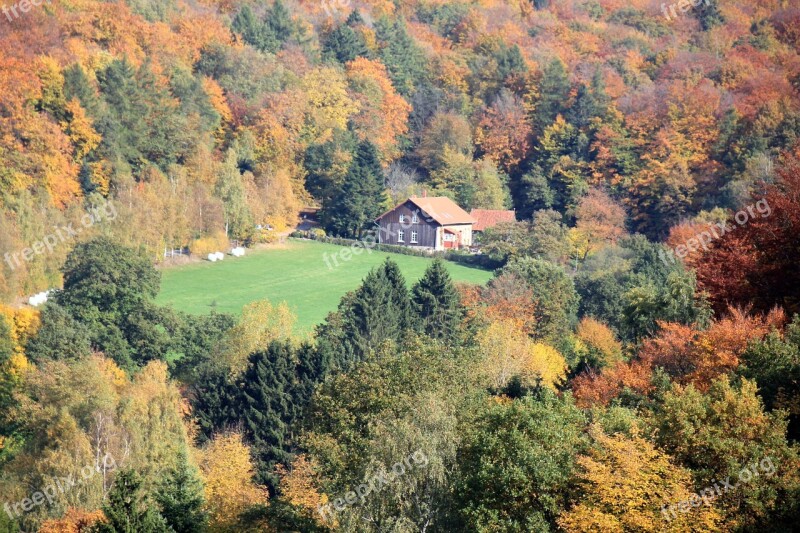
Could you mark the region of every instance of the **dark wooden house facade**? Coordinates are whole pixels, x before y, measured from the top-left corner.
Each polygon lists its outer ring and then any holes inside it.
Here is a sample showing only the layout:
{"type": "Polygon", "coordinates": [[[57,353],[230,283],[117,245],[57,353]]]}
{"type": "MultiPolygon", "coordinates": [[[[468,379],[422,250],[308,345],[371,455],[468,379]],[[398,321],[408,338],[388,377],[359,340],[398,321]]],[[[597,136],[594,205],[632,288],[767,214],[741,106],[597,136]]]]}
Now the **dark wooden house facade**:
{"type": "Polygon", "coordinates": [[[378,243],[396,245],[431,250],[442,250],[469,247],[472,243],[472,227],[474,219],[451,200],[445,197],[412,197],[382,215],[375,221],[378,226],[378,243]]]}

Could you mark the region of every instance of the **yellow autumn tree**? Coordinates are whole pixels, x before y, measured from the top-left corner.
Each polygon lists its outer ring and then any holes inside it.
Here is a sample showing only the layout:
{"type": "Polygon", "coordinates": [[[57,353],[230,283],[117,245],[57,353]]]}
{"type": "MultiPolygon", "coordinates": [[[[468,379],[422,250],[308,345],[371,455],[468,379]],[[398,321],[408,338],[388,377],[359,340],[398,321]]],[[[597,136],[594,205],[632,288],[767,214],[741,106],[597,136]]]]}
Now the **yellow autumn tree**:
{"type": "Polygon", "coordinates": [[[607,326],[601,322],[591,317],[584,317],[580,322],[576,330],[576,337],[581,343],[578,350],[583,357],[596,366],[601,367],[610,366],[617,362],[622,360],[622,344],[617,340],[613,331],[607,326]]]}
{"type": "Polygon", "coordinates": [[[276,306],[267,300],[261,300],[245,305],[242,315],[237,325],[232,328],[226,336],[222,358],[235,376],[245,370],[249,355],[259,349],[265,349],[272,341],[291,340],[296,317],[284,301],[276,306]]]}
{"type": "Polygon", "coordinates": [[[280,477],[280,491],[286,501],[293,505],[302,509],[306,515],[316,520],[322,518],[319,509],[328,503],[328,496],[321,491],[317,477],[317,466],[313,458],[309,459],[305,454],[299,454],[288,469],[283,464],[278,464],[276,468],[280,477]]]}
{"type": "Polygon", "coordinates": [[[515,376],[520,377],[524,383],[533,384],[540,378],[543,385],[552,388],[566,377],[566,364],[564,358],[553,348],[547,345],[535,342],[511,320],[501,318],[494,321],[478,333],[477,338],[479,348],[484,357],[480,368],[492,387],[499,389],[503,387],[515,376]]]}
{"type": "Polygon", "coordinates": [[[205,507],[209,514],[210,530],[217,532],[239,532],[238,519],[243,512],[256,505],[266,505],[268,498],[268,491],[263,487],[257,486],[252,480],[254,472],[249,449],[244,443],[240,434],[230,433],[216,436],[206,447],[199,451],[198,463],[204,483],[206,500],[205,507]]]}
{"type": "Polygon", "coordinates": [[[345,81],[340,71],[327,67],[310,71],[304,78],[301,85],[307,101],[304,134],[310,143],[323,143],[331,139],[335,130],[346,130],[348,119],[359,110],[358,104],[354,102],[348,94],[345,81]]]}
{"type": "Polygon", "coordinates": [[[607,435],[596,425],[589,431],[597,445],[591,455],[578,457],[584,496],[575,507],[562,513],[558,520],[559,526],[568,533],[585,533],[601,531],[610,533],[687,532],[721,531],[722,518],[713,506],[704,504],[694,505],[699,498],[693,498],[691,475],[689,471],[670,462],[669,456],[659,451],[649,442],[639,436],[607,435]],[[688,511],[669,512],[674,504],[675,509],[689,507],[688,511]]]}

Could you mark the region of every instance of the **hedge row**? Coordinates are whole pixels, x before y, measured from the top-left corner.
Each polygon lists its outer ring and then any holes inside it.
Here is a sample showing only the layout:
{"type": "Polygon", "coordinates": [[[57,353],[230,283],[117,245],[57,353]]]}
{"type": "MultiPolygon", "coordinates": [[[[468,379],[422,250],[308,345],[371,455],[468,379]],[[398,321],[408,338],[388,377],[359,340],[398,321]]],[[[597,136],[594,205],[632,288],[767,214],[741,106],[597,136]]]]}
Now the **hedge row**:
{"type": "Polygon", "coordinates": [[[340,246],[368,246],[375,250],[392,253],[421,257],[434,257],[469,266],[481,268],[488,270],[494,270],[502,266],[502,262],[482,254],[475,254],[459,251],[435,251],[423,250],[402,246],[381,244],[370,241],[361,241],[353,239],[326,236],[322,230],[294,231],[290,237],[317,241],[340,246]]]}

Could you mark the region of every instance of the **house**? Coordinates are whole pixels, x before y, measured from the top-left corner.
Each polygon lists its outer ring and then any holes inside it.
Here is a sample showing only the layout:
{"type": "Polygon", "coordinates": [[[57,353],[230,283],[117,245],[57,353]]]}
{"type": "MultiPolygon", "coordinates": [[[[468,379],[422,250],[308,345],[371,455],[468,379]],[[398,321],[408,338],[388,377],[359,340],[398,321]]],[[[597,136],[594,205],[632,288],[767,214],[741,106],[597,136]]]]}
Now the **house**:
{"type": "Polygon", "coordinates": [[[480,233],[501,223],[510,223],[516,221],[515,211],[511,210],[498,210],[474,209],[469,213],[476,221],[473,227],[473,233],[480,233]]]}
{"type": "Polygon", "coordinates": [[[382,244],[397,245],[437,251],[468,247],[472,245],[472,229],[475,221],[472,216],[447,197],[411,197],[374,220],[378,226],[378,242],[382,244]]]}

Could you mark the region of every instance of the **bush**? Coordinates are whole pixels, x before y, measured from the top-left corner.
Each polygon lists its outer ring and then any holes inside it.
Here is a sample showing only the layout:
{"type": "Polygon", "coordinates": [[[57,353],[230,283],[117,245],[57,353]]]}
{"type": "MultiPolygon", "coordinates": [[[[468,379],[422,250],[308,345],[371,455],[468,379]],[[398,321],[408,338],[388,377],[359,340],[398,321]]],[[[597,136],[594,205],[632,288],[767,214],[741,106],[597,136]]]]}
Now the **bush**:
{"type": "Polygon", "coordinates": [[[196,239],[190,243],[190,250],[193,255],[206,256],[207,254],[226,250],[231,246],[228,239],[224,232],[219,231],[210,235],[196,239]]]}

